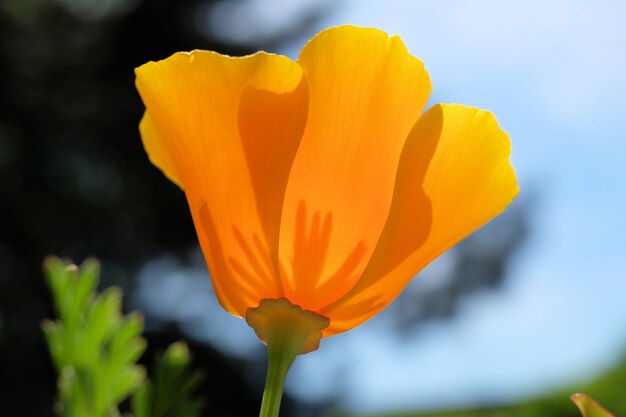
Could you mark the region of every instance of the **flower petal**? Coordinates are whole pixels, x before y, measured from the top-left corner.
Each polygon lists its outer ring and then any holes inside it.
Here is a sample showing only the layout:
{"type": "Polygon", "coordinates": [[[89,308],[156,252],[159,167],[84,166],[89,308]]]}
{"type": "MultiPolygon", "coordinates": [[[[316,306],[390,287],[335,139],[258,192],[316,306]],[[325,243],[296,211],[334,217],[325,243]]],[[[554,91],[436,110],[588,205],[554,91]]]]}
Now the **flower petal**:
{"type": "Polygon", "coordinates": [[[391,37],[376,29],[343,26],[322,31],[305,46],[298,60],[308,80],[310,99],[308,123],[292,169],[286,193],[280,239],[280,255],[283,271],[283,280],[287,297],[294,303],[313,311],[340,297],[350,289],[362,273],[381,233],[389,211],[398,161],[405,140],[427,100],[430,90],[430,81],[421,61],[410,55],[399,37],[391,37]]]}
{"type": "Polygon", "coordinates": [[[162,171],[164,175],[182,189],[183,187],[179,177],[178,171],[170,153],[168,149],[167,144],[157,127],[148,111],[145,111],[144,115],[140,123],[139,128],[145,150],[149,157],[150,161],[162,171]]]}
{"type": "Polygon", "coordinates": [[[285,57],[261,53],[241,58],[233,58],[206,51],[188,53],[178,53],[163,61],[149,63],[137,69],[137,87],[147,108],[141,131],[146,149],[153,161],[172,179],[184,187],[217,295],[226,310],[243,317],[247,308],[257,306],[260,299],[283,297],[276,256],[282,201],[290,169],[306,123],[308,92],[302,70],[298,64],[285,57]]]}
{"type": "Polygon", "coordinates": [[[492,114],[478,109],[457,105],[438,105],[426,112],[412,130],[402,154],[397,176],[391,212],[375,251],[361,279],[349,293],[337,302],[318,311],[331,319],[331,325],[325,332],[326,336],[346,331],[367,320],[393,301],[415,274],[446,250],[504,210],[519,192],[515,175],[509,161],[510,143],[507,134],[501,130],[492,114]]]}

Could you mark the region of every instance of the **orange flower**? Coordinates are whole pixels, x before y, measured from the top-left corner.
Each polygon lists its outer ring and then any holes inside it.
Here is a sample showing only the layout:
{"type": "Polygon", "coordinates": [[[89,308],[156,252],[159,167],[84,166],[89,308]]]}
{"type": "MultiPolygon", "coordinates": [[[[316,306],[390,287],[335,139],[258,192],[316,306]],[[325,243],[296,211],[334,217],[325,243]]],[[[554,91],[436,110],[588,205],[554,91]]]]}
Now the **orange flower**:
{"type": "MultiPolygon", "coordinates": [[[[435,105],[422,115],[432,85],[421,61],[409,54],[400,38],[375,29],[344,26],[325,30],[308,42],[295,63],[287,57],[260,52],[246,57],[230,57],[207,51],[175,54],[160,62],[150,62],[136,69],[136,85],[147,108],[140,126],[144,146],[152,162],[185,191],[218,300],[229,313],[246,318],[263,340],[267,339],[259,323],[274,314],[264,312],[262,300],[276,300],[264,306],[298,306],[320,318],[317,328],[323,337],[345,332],[367,320],[389,304],[422,268],[457,242],[504,210],[518,192],[515,174],[509,162],[510,142],[490,112],[459,105],[435,105]]],[[[316,349],[319,336],[308,345],[302,351],[316,349]]]]}

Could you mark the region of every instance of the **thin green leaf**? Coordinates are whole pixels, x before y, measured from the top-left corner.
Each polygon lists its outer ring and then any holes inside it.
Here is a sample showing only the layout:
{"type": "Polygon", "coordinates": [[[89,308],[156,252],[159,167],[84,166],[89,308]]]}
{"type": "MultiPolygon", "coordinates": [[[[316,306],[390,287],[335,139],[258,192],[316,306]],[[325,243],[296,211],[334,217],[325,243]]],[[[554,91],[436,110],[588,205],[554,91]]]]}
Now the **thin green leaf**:
{"type": "Polygon", "coordinates": [[[571,396],[571,400],[575,403],[581,412],[584,417],[614,417],[614,415],[609,412],[589,396],[585,394],[578,393],[571,396]]]}
{"type": "Polygon", "coordinates": [[[132,406],[135,417],[195,417],[199,416],[203,407],[203,402],[192,397],[201,382],[202,374],[189,370],[191,358],[187,345],[179,341],[169,346],[167,350],[159,357],[157,357],[155,367],[155,376],[153,381],[147,382],[142,389],[133,397],[132,406]]]}
{"type": "Polygon", "coordinates": [[[117,358],[117,360],[129,363],[137,361],[145,349],[145,341],[140,336],[143,330],[143,316],[139,313],[134,312],[128,315],[122,320],[117,329],[109,347],[109,353],[111,358],[117,358]]]}
{"type": "Polygon", "coordinates": [[[47,280],[49,286],[53,295],[53,299],[57,313],[64,319],[66,318],[66,297],[72,292],[70,287],[72,282],[69,276],[73,274],[75,266],[68,265],[58,257],[49,257],[44,260],[44,270],[47,280]]]}
{"type": "Polygon", "coordinates": [[[131,399],[131,407],[133,411],[135,417],[150,417],[150,401],[152,397],[152,387],[150,383],[146,382],[134,393],[131,399]]]}
{"type": "Polygon", "coordinates": [[[99,279],[100,269],[100,265],[98,261],[92,258],[85,260],[79,269],[78,279],[75,280],[75,302],[79,311],[84,311],[87,302],[96,290],[99,279]]]}
{"type": "Polygon", "coordinates": [[[61,371],[68,361],[68,359],[64,355],[64,349],[62,338],[62,324],[48,320],[44,320],[42,323],[42,328],[54,363],[58,371],[61,371]]]}

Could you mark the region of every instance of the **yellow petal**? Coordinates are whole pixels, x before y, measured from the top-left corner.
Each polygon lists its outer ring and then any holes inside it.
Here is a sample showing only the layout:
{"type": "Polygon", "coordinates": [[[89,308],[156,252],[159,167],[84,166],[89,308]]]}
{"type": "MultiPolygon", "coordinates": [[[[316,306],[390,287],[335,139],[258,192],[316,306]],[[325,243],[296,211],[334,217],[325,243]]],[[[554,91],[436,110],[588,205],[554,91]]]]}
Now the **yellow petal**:
{"type": "Polygon", "coordinates": [[[504,210],[519,192],[515,175],[509,161],[510,143],[507,134],[501,130],[492,114],[478,109],[457,105],[438,105],[426,112],[413,129],[404,148],[397,176],[391,212],[375,251],[363,275],[352,291],[339,301],[318,311],[332,320],[324,335],[336,334],[354,327],[371,317],[391,302],[402,290],[414,275],[439,255],[504,210]]]}
{"type": "Polygon", "coordinates": [[[139,128],[143,144],[151,162],[161,170],[166,176],[169,179],[181,188],[183,187],[179,177],[178,171],[171,154],[168,149],[165,141],[155,124],[150,114],[146,111],[140,123],[139,128]]]}
{"type": "Polygon", "coordinates": [[[314,311],[345,294],[354,284],[363,271],[381,233],[389,211],[398,161],[405,139],[419,116],[430,92],[430,81],[421,61],[410,55],[399,37],[391,37],[376,29],[343,26],[322,31],[305,46],[298,60],[308,80],[310,100],[307,126],[293,166],[286,192],[280,239],[280,256],[286,295],[293,303],[314,311]]]}
{"type": "Polygon", "coordinates": [[[186,194],[217,295],[224,308],[236,315],[244,316],[247,308],[257,306],[260,299],[283,297],[276,256],[282,201],[290,169],[306,123],[308,96],[305,79],[298,64],[284,57],[262,53],[240,58],[233,58],[206,51],[195,51],[191,53],[178,53],[163,61],[149,63],[137,69],[137,87],[147,108],[141,132],[150,157],[169,177],[182,185],[186,194]]]}

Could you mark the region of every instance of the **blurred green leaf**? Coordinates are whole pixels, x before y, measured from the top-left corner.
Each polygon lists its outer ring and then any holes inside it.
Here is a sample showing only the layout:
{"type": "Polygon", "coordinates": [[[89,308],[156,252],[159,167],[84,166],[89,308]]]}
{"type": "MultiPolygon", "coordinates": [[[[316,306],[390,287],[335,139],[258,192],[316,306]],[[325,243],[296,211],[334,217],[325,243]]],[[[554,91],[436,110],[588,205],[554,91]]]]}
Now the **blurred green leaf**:
{"type": "Polygon", "coordinates": [[[100,270],[99,264],[94,258],[86,261],[79,267],[55,257],[45,259],[44,268],[59,318],[55,321],[45,321],[42,325],[53,361],[59,373],[59,406],[60,414],[67,417],[119,417],[118,405],[141,387],[145,379],[145,370],[135,363],[145,350],[145,342],[140,336],[143,329],[143,317],[135,312],[123,317],[121,310],[122,293],[118,288],[111,288],[98,295],[96,291],[100,270]]]}
{"type": "Polygon", "coordinates": [[[578,393],[571,396],[571,400],[575,403],[581,412],[584,417],[614,417],[614,415],[610,413],[590,397],[587,395],[578,393]]]}
{"type": "Polygon", "coordinates": [[[53,361],[59,373],[59,403],[57,408],[60,414],[66,417],[120,417],[118,405],[134,393],[131,404],[135,417],[198,417],[203,406],[202,402],[192,397],[202,378],[200,373],[189,370],[191,356],[186,345],[181,342],[173,344],[155,361],[155,377],[153,382],[146,380],[144,369],[136,364],[146,348],[145,340],[141,336],[143,329],[143,316],[136,312],[124,316],[121,312],[122,294],[118,288],[111,288],[96,294],[100,270],[98,262],[92,258],[79,267],[55,257],[45,259],[44,268],[59,318],[55,321],[45,320],[42,325],[53,361]]]}
{"type": "Polygon", "coordinates": [[[199,416],[203,406],[203,402],[192,397],[193,392],[197,389],[202,379],[201,373],[189,369],[191,358],[187,345],[179,341],[169,346],[167,350],[155,361],[155,375],[152,382],[148,381],[135,394],[132,398],[132,409],[135,417],[195,417],[199,416]]]}

